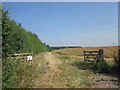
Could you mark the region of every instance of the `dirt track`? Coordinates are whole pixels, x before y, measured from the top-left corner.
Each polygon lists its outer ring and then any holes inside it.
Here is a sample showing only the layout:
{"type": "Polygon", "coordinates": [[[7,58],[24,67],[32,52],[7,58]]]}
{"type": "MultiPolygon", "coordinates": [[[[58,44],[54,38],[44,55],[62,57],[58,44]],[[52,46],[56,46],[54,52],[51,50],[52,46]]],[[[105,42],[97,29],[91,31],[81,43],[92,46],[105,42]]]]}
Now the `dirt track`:
{"type": "Polygon", "coordinates": [[[50,52],[48,52],[44,54],[44,57],[48,66],[49,66],[50,70],[56,71],[57,69],[57,65],[62,63],[61,62],[56,56],[55,56],[50,52]]]}
{"type": "MultiPolygon", "coordinates": [[[[44,63],[46,68],[47,66],[47,70],[46,73],[43,74],[42,78],[39,78],[39,74],[41,73],[37,73],[38,75],[37,79],[36,79],[34,88],[42,88],[40,87],[47,88],[65,88],[69,87],[64,83],[61,83],[60,79],[61,80],[60,74],[61,70],[59,68],[59,64],[60,64],[64,63],[62,62],[61,61],[58,57],[53,54],[51,53],[53,52],[47,52],[42,55],[44,58],[44,63]]],[[[94,88],[99,88],[97,87],[104,88],[117,88],[117,87],[116,83],[114,83],[112,82],[115,80],[117,80],[117,78],[107,75],[100,74],[99,76],[95,75],[94,76],[92,75],[88,76],[88,80],[92,82],[90,83],[94,83],[95,84],[91,86],[94,88]],[[103,81],[98,81],[98,80],[102,80],[103,81]],[[113,81],[109,81],[112,80],[114,80],[113,81]],[[106,80],[108,81],[105,81],[106,80]]],[[[39,59],[37,63],[40,67],[39,63],[40,65],[39,59]]],[[[39,68],[38,69],[39,71],[39,68]]]]}
{"type": "Polygon", "coordinates": [[[60,80],[59,75],[59,71],[60,73],[58,65],[61,64],[61,61],[55,56],[50,52],[46,52],[48,53],[44,53],[44,58],[46,62],[44,63],[46,63],[48,68],[47,73],[44,74],[41,80],[38,80],[37,83],[34,84],[38,84],[34,86],[37,88],[39,88],[39,86],[45,88],[51,87],[52,88],[61,88],[66,87],[65,84],[62,83],[58,80],[60,80]]]}

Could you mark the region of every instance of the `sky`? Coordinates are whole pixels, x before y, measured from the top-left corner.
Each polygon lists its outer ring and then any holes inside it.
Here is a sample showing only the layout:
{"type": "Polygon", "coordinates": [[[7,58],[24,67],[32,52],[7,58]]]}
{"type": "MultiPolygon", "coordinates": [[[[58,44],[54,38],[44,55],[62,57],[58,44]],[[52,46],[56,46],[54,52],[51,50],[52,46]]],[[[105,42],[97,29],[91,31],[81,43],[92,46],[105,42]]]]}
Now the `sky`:
{"type": "Polygon", "coordinates": [[[119,0],[0,0],[3,2],[119,2],[119,0]]]}
{"type": "Polygon", "coordinates": [[[51,46],[81,46],[85,47],[92,46],[106,46],[117,45],[118,43],[118,3],[116,2],[8,2],[4,4],[7,10],[8,9],[10,13],[9,16],[17,22],[22,24],[23,27],[28,31],[30,31],[38,35],[41,41],[51,46]]]}

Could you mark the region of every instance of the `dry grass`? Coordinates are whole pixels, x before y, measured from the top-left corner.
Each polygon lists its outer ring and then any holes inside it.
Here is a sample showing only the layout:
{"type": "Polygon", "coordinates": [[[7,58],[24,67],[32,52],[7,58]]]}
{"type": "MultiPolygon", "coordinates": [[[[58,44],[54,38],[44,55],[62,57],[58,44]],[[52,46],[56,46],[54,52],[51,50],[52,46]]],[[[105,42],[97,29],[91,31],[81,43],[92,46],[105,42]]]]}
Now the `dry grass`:
{"type": "Polygon", "coordinates": [[[83,56],[83,51],[86,51],[84,50],[88,51],[91,50],[89,51],[103,49],[104,51],[104,53],[105,57],[110,58],[112,58],[114,55],[118,50],[119,47],[120,49],[120,46],[107,46],[105,47],[89,47],[75,48],[69,48],[57,50],[55,50],[55,52],[60,54],[67,55],[74,55],[83,56]]]}

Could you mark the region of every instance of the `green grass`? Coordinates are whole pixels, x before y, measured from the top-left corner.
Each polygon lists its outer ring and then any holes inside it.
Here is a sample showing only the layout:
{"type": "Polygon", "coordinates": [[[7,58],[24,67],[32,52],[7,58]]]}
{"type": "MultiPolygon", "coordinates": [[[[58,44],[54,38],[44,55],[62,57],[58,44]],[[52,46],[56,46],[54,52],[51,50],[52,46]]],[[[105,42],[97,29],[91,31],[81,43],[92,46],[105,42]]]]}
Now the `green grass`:
{"type": "Polygon", "coordinates": [[[78,67],[77,68],[85,70],[85,69],[89,69],[93,66],[92,65],[91,63],[93,62],[89,62],[85,61],[87,62],[81,61],[75,61],[70,65],[74,66],[78,67]]]}
{"type": "Polygon", "coordinates": [[[78,68],[71,66],[67,64],[63,64],[59,65],[59,66],[61,73],[60,72],[61,82],[65,83],[68,87],[73,87],[73,88],[77,87],[81,88],[86,87],[86,88],[91,86],[91,85],[84,75],[82,71],[81,73],[80,70],[78,68]]]}
{"type": "Polygon", "coordinates": [[[54,53],[51,54],[53,54],[59,58],[60,58],[60,59],[63,63],[70,64],[74,62],[75,61],[82,61],[84,60],[79,57],[72,57],[68,55],[62,55],[54,53]]]}
{"type": "Polygon", "coordinates": [[[81,72],[77,67],[70,65],[73,63],[75,62],[73,61],[78,61],[82,60],[78,57],[72,57],[64,55],[61,55],[53,53],[55,55],[59,58],[60,58],[60,60],[65,64],[60,64],[59,66],[60,72],[61,70],[60,74],[61,82],[66,84],[67,87],[73,88],[77,87],[75,88],[87,88],[91,87],[91,83],[88,81],[87,76],[93,73],[89,70],[83,71],[81,72]]]}
{"type": "Polygon", "coordinates": [[[76,67],[81,70],[90,70],[95,73],[115,73],[116,72],[115,68],[116,70],[115,65],[116,64],[109,62],[103,61],[99,62],[91,61],[73,61],[75,62],[71,63],[71,65],[76,67]]]}

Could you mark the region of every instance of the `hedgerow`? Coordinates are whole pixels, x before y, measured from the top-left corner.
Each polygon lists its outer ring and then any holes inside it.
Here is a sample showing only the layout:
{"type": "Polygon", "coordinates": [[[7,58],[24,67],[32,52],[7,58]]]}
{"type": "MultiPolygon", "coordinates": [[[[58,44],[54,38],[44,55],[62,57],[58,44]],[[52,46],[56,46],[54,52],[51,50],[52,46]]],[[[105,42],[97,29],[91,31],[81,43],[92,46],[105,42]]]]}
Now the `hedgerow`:
{"type": "Polygon", "coordinates": [[[23,62],[21,62],[22,60],[17,59],[13,59],[9,58],[8,60],[8,57],[12,57],[10,56],[16,53],[29,53],[33,52],[34,55],[38,55],[37,54],[42,52],[49,51],[51,50],[49,46],[44,43],[39,39],[37,35],[29,31],[27,31],[23,28],[21,24],[17,23],[15,20],[11,20],[11,18],[9,16],[9,11],[4,9],[2,9],[2,59],[2,71],[3,71],[2,75],[3,75],[2,81],[3,88],[16,88],[20,87],[24,88],[26,87],[30,87],[30,84],[33,77],[32,77],[33,75],[34,67],[26,65],[25,66],[23,62]]]}

